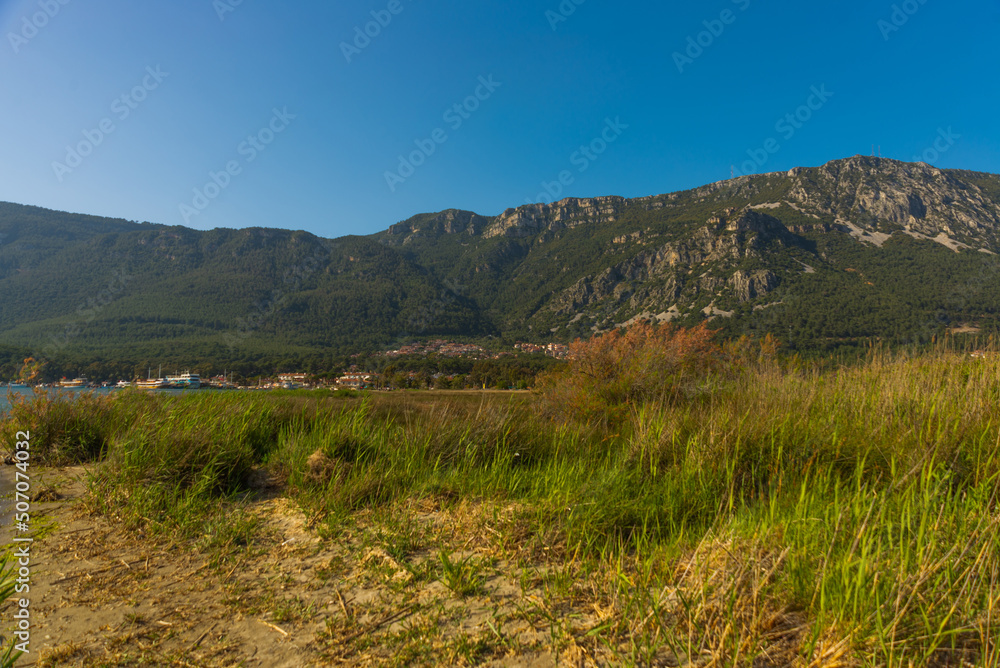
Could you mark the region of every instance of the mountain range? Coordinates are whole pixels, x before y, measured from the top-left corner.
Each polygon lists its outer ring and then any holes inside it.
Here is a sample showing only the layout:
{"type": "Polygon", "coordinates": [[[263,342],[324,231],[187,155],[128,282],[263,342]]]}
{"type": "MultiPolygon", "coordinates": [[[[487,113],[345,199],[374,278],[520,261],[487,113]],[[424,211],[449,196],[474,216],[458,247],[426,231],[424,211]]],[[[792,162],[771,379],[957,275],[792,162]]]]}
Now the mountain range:
{"type": "Polygon", "coordinates": [[[815,352],[861,345],[876,338],[889,343],[922,342],[945,332],[989,335],[999,328],[1000,176],[857,155],[817,167],[741,177],[682,192],[630,199],[606,196],[518,206],[493,217],[455,209],[415,216],[374,235],[324,239],[303,231],[255,228],[205,231],[58,212],[0,202],[0,345],[46,358],[198,361],[296,360],[382,349],[410,340],[445,337],[502,343],[566,341],[641,319],[689,324],[707,319],[728,334],[773,332],[790,349],[815,352]]]}

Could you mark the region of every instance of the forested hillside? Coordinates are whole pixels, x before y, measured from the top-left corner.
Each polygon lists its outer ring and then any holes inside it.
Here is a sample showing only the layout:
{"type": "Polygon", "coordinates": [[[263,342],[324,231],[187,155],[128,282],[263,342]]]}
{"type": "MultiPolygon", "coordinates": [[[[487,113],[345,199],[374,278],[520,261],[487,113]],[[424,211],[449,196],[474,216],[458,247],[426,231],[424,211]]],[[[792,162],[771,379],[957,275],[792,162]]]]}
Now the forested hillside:
{"type": "Polygon", "coordinates": [[[639,319],[690,324],[709,318],[727,334],[772,332],[790,349],[806,353],[856,347],[876,338],[894,345],[925,341],[947,331],[984,335],[997,331],[1000,215],[1000,176],[857,156],[813,168],[738,178],[689,191],[634,199],[603,197],[521,206],[493,218],[458,210],[415,216],[372,236],[323,239],[302,231],[257,228],[207,231],[78,215],[13,204],[0,204],[0,341],[11,360],[27,353],[64,365],[114,360],[127,365],[330,366],[352,353],[438,336],[496,343],[566,341],[639,319]]]}

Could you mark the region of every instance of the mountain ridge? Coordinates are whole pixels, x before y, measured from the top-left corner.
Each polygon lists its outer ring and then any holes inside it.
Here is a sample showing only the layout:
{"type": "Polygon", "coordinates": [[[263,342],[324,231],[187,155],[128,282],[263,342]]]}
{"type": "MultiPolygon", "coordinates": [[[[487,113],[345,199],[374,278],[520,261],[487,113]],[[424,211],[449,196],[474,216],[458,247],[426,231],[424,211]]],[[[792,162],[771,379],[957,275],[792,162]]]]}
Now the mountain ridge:
{"type": "Polygon", "coordinates": [[[900,343],[919,341],[963,322],[982,332],[994,332],[1000,305],[989,289],[1000,247],[1000,175],[855,155],[821,165],[735,178],[677,192],[634,198],[604,196],[522,205],[490,217],[458,209],[416,215],[371,235],[326,239],[301,230],[258,228],[200,230],[66,213],[7,203],[0,204],[0,344],[33,348],[43,355],[112,356],[147,359],[188,350],[193,358],[262,359],[343,354],[431,336],[565,341],[640,319],[689,324],[708,318],[728,334],[777,333],[791,348],[825,350],[839,340],[854,344],[874,337],[900,343]]]}

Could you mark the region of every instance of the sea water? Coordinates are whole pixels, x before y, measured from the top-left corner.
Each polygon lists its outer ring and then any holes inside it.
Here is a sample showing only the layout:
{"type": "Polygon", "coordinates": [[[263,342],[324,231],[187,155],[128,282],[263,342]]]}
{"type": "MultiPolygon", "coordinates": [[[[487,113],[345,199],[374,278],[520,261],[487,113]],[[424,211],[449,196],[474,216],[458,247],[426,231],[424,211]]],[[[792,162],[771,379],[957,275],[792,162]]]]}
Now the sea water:
{"type": "MultiPolygon", "coordinates": [[[[64,388],[60,387],[50,388],[9,388],[5,385],[0,385],[0,416],[5,415],[10,406],[10,399],[19,396],[31,397],[36,393],[44,393],[69,399],[84,394],[90,394],[100,396],[105,396],[122,390],[113,387],[105,388],[64,388]]],[[[142,390],[146,392],[154,392],[160,394],[184,394],[192,392],[205,392],[204,388],[197,390],[168,388],[166,389],[142,390]]]]}
{"type": "Polygon", "coordinates": [[[10,406],[10,400],[18,396],[23,396],[32,397],[35,392],[45,393],[70,398],[85,393],[99,395],[106,395],[114,391],[116,388],[39,388],[35,389],[29,388],[9,388],[0,384],[0,415],[5,414],[10,406]]]}

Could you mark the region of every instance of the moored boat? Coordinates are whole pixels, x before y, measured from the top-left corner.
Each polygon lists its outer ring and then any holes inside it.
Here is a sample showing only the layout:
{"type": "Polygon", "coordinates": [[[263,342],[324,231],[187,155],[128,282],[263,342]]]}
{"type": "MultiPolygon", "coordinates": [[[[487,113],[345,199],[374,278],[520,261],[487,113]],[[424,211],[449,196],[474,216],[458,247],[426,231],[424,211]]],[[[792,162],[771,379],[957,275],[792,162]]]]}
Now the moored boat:
{"type": "Polygon", "coordinates": [[[183,374],[172,376],[168,376],[166,380],[169,387],[179,389],[197,389],[201,387],[200,375],[187,372],[183,374]]]}
{"type": "Polygon", "coordinates": [[[162,377],[162,367],[160,367],[158,371],[158,377],[153,379],[150,367],[146,380],[136,380],[136,387],[139,389],[145,389],[149,390],[156,389],[165,389],[170,387],[170,386],[166,378],[162,377]]]}
{"type": "Polygon", "coordinates": [[[214,389],[237,389],[237,386],[230,381],[227,374],[222,375],[206,379],[203,382],[206,387],[214,389]]]}
{"type": "Polygon", "coordinates": [[[71,380],[63,377],[59,382],[59,387],[66,388],[80,388],[89,387],[89,380],[85,377],[79,377],[71,380]]]}

